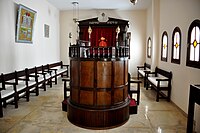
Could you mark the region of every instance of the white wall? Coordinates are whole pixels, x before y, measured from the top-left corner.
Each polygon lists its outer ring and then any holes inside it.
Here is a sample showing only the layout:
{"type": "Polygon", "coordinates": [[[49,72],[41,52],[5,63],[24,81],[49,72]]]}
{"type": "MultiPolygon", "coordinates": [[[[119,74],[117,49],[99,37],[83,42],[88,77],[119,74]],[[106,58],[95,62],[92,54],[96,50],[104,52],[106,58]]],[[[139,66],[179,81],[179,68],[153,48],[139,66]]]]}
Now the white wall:
{"type": "MultiPolygon", "coordinates": [[[[131,72],[132,76],[136,76],[136,65],[140,65],[144,62],[145,58],[145,50],[146,40],[145,42],[146,36],[146,10],[133,11],[105,10],[81,10],[79,14],[81,20],[97,17],[102,13],[104,12],[108,17],[118,18],[120,19],[129,20],[129,28],[128,33],[130,30],[131,34],[131,46],[130,50],[131,56],[129,70],[131,72]]],[[[70,11],[61,11],[60,16],[60,22],[61,28],[60,32],[61,38],[60,37],[61,43],[61,60],[62,60],[69,64],[68,50],[69,44],[69,32],[73,32],[73,42],[75,42],[75,36],[76,38],[75,30],[76,32],[76,27],[72,20],[72,12],[70,11]]]]}
{"type": "Polygon", "coordinates": [[[1,34],[0,39],[0,72],[3,73],[10,72],[16,70],[23,69],[26,67],[32,67],[53,62],[60,60],[59,29],[59,10],[50,4],[45,0],[0,0],[0,19],[1,17],[0,26],[0,30],[1,34]],[[33,40],[33,44],[23,43],[16,43],[15,38],[16,20],[17,14],[18,4],[22,4],[36,11],[37,14],[34,27],[33,40]],[[49,32],[50,37],[45,39],[44,35],[44,24],[50,25],[50,34],[49,32]]]}
{"type": "MultiPolygon", "coordinates": [[[[189,90],[190,84],[199,84],[200,82],[200,69],[188,67],[186,65],[187,39],[188,29],[193,20],[198,19],[200,19],[200,1],[198,0],[160,0],[160,15],[159,40],[159,46],[157,51],[157,55],[158,67],[162,68],[168,71],[172,70],[173,74],[172,87],[171,97],[171,100],[186,113],[188,112],[189,90]],[[173,31],[176,26],[178,26],[181,30],[182,37],[181,44],[181,61],[180,65],[178,64],[171,63],[171,53],[172,47],[171,48],[172,39],[172,35],[173,31]],[[161,38],[163,31],[167,31],[168,35],[168,43],[169,47],[168,52],[168,61],[166,62],[161,61],[160,58],[161,53],[160,49],[161,42],[161,38]]],[[[195,118],[197,122],[198,127],[200,127],[200,111],[199,107],[196,107],[195,118]]],[[[148,12],[148,17],[150,17],[151,13],[151,9],[149,9],[148,12]]],[[[147,30],[147,35],[151,35],[150,33],[152,32],[149,30],[147,30]]],[[[147,21],[149,27],[151,23],[147,21]]],[[[195,129],[199,132],[200,132],[200,129],[195,129]]]]}
{"type": "Polygon", "coordinates": [[[146,52],[145,55],[146,61],[148,64],[152,64],[152,58],[147,58],[147,43],[149,36],[151,38],[152,46],[153,44],[153,31],[152,33],[153,29],[153,25],[152,21],[153,23],[152,17],[153,13],[152,15],[152,6],[149,6],[147,10],[147,26],[146,37],[146,41],[145,39],[146,43],[146,45],[145,49],[146,47],[145,52],[146,52]]]}

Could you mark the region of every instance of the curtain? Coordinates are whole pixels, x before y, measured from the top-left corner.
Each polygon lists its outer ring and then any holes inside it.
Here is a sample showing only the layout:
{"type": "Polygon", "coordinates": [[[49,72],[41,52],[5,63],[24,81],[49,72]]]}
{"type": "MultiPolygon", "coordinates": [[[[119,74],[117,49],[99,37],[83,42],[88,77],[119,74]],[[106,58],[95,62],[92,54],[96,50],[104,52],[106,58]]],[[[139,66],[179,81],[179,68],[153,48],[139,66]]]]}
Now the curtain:
{"type": "MultiPolygon", "coordinates": [[[[99,46],[99,44],[101,37],[104,37],[106,41],[108,47],[109,46],[115,46],[116,42],[116,27],[92,27],[91,40],[91,46],[99,46]]],[[[81,32],[82,30],[82,38],[79,39],[83,40],[89,41],[88,27],[82,27],[81,32]]]]}

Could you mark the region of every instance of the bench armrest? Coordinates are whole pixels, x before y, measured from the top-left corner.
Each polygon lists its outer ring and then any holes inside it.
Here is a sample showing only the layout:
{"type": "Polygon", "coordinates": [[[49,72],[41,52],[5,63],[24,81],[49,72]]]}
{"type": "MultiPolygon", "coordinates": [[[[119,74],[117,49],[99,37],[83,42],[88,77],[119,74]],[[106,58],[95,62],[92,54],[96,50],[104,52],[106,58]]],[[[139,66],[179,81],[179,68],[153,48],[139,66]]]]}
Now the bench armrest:
{"type": "Polygon", "coordinates": [[[145,72],[147,78],[148,77],[150,76],[148,75],[156,75],[156,72],[148,71],[145,72]]]}
{"type": "Polygon", "coordinates": [[[9,82],[5,81],[4,83],[8,85],[13,85],[13,88],[15,92],[17,91],[16,88],[17,83],[13,82],[9,82]]]}
{"type": "Polygon", "coordinates": [[[46,75],[48,73],[50,73],[50,75],[52,71],[50,70],[45,70],[42,72],[46,75]]]}
{"type": "Polygon", "coordinates": [[[11,82],[5,81],[4,83],[8,85],[17,85],[17,83],[15,82],[11,82]]]}
{"type": "Polygon", "coordinates": [[[19,77],[16,79],[26,81],[28,79],[25,78],[19,77]]]}
{"type": "Polygon", "coordinates": [[[34,75],[30,74],[29,77],[39,77],[39,75],[34,75]]]}
{"type": "Polygon", "coordinates": [[[156,81],[169,81],[171,79],[165,78],[161,79],[156,79],[156,81]]]}
{"type": "Polygon", "coordinates": [[[57,71],[57,69],[53,68],[55,69],[51,68],[48,70],[52,71],[50,70],[57,71]]]}
{"type": "Polygon", "coordinates": [[[137,66],[137,68],[138,70],[143,68],[144,69],[146,67],[142,66],[137,66]]]}
{"type": "Polygon", "coordinates": [[[41,72],[37,72],[37,74],[43,74],[44,76],[44,73],[43,72],[39,73],[41,72]]]}
{"type": "Polygon", "coordinates": [[[130,80],[130,83],[142,83],[142,81],[140,80],[130,80]]]}
{"type": "Polygon", "coordinates": [[[71,78],[63,78],[62,81],[67,82],[68,81],[69,83],[70,79],[71,78]]]}
{"type": "Polygon", "coordinates": [[[61,66],[69,67],[69,65],[63,65],[61,66]]]}
{"type": "Polygon", "coordinates": [[[54,73],[57,74],[57,70],[59,69],[51,68],[49,70],[50,72],[51,70],[50,75],[52,71],[56,72],[54,73]]]}

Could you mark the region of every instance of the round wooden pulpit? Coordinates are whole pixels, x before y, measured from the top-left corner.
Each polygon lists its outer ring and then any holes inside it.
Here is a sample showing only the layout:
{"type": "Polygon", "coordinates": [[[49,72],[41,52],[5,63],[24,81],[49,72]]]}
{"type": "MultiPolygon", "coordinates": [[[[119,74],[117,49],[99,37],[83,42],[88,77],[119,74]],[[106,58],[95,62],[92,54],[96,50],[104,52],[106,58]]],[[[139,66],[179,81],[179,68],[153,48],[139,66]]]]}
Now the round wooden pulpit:
{"type": "Polygon", "coordinates": [[[68,118],[70,122],[78,126],[86,128],[97,129],[102,129],[116,127],[121,125],[125,123],[129,118],[129,110],[128,87],[128,58],[120,58],[116,59],[112,58],[108,59],[88,58],[70,58],[70,96],[67,102],[68,106],[68,118]]]}

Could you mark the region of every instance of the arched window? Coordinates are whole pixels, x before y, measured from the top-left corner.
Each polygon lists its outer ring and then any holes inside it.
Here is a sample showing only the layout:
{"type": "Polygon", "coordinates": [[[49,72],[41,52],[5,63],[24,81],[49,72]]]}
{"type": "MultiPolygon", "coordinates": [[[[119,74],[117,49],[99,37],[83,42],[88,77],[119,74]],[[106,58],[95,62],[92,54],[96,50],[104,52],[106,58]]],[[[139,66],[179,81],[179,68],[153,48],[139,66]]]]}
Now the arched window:
{"type": "Polygon", "coordinates": [[[147,57],[150,58],[151,58],[151,53],[152,49],[151,51],[152,45],[151,38],[149,36],[147,43],[147,57]]]}
{"type": "Polygon", "coordinates": [[[187,49],[187,58],[186,65],[191,67],[200,68],[200,20],[194,20],[191,24],[188,31],[188,39],[187,44],[188,42],[187,49]]]}
{"type": "Polygon", "coordinates": [[[176,27],[173,32],[172,37],[172,51],[171,62],[174,63],[180,64],[180,60],[181,50],[181,32],[179,27],[176,27]]]}
{"type": "Polygon", "coordinates": [[[168,36],[166,31],[164,31],[162,35],[162,40],[161,53],[161,61],[163,61],[167,62],[168,50],[168,36]]]}

